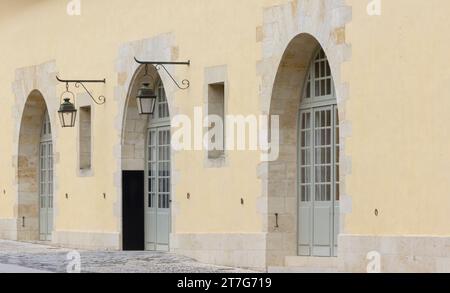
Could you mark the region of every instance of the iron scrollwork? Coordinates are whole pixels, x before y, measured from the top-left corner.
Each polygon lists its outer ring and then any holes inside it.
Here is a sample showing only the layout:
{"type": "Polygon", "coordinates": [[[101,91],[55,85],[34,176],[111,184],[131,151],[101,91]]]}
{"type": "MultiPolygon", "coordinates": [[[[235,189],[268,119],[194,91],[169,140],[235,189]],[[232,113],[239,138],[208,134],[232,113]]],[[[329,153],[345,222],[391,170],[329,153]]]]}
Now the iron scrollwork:
{"type": "Polygon", "coordinates": [[[190,66],[190,61],[184,62],[170,62],[150,61],[141,61],[139,60],[135,57],[134,59],[138,64],[145,65],[146,71],[147,73],[148,69],[147,68],[149,64],[155,66],[156,70],[160,71],[162,67],[164,70],[174,83],[179,89],[184,90],[188,89],[190,86],[190,81],[187,79],[182,80],[181,83],[182,84],[178,83],[166,67],[165,65],[181,65],[190,66]]]}
{"type": "Polygon", "coordinates": [[[106,79],[100,80],[68,80],[60,79],[57,75],[56,78],[59,82],[67,84],[66,85],[66,92],[72,93],[68,91],[69,87],[69,84],[73,83],[76,88],[80,88],[80,86],[82,87],[91,98],[97,105],[101,105],[105,104],[106,100],[106,98],[102,95],[101,95],[97,98],[95,98],[91,92],[92,91],[89,91],[85,85],[85,83],[106,83],[106,79]]]}

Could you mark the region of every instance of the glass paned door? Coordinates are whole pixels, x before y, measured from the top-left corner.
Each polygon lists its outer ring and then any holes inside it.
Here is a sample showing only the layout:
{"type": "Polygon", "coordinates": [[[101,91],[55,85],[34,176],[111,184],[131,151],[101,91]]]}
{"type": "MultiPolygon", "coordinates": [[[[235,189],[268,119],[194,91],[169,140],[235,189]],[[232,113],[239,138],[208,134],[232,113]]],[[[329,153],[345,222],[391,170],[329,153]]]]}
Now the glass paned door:
{"type": "Polygon", "coordinates": [[[53,228],[53,146],[51,141],[49,142],[42,142],[40,145],[40,189],[39,197],[40,205],[40,240],[45,241],[50,241],[53,228]]]}
{"type": "Polygon", "coordinates": [[[171,187],[171,146],[170,127],[150,128],[148,135],[147,160],[148,161],[147,172],[147,181],[146,212],[145,217],[146,225],[146,250],[169,250],[169,240],[171,221],[170,223],[171,187]]]}
{"type": "Polygon", "coordinates": [[[337,251],[337,235],[339,228],[339,136],[337,107],[330,106],[307,109],[300,112],[299,157],[299,254],[307,256],[335,256],[337,251]]]}

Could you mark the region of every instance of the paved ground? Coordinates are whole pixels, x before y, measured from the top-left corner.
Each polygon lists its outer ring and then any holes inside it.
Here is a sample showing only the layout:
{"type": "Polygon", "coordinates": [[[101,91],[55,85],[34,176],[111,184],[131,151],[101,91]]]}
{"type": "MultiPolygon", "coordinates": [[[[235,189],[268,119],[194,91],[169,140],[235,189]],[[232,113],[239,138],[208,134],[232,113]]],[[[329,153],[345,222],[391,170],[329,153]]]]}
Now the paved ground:
{"type": "Polygon", "coordinates": [[[7,273],[5,274],[14,273],[24,273],[29,274],[27,273],[33,274],[38,273],[36,274],[46,273],[50,273],[50,272],[38,270],[31,269],[24,267],[14,265],[10,265],[0,264],[0,273],[7,273]]]}
{"type": "MultiPolygon", "coordinates": [[[[215,266],[199,263],[189,258],[175,255],[170,253],[152,252],[107,252],[79,251],[81,258],[81,271],[84,273],[252,273],[249,271],[232,268],[215,266]]],[[[66,259],[68,254],[72,250],[39,244],[34,244],[0,240],[0,273],[8,273],[15,272],[19,273],[36,272],[42,272],[65,273],[70,261],[66,259]]]]}

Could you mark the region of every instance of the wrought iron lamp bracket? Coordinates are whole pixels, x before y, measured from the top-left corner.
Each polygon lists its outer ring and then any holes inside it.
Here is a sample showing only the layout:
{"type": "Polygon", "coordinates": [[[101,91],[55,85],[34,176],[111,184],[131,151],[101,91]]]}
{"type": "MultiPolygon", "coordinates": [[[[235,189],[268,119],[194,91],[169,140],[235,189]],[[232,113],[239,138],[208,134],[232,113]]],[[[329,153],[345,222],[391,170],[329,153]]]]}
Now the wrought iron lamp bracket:
{"type": "Polygon", "coordinates": [[[66,92],[68,92],[69,84],[73,83],[75,87],[78,88],[81,86],[91,98],[97,105],[101,105],[105,104],[106,100],[106,98],[102,95],[101,94],[98,98],[94,98],[93,94],[89,91],[85,85],[85,83],[106,83],[106,79],[100,80],[68,80],[60,79],[57,75],[56,78],[59,82],[67,84],[66,85],[66,92]]]}
{"type": "Polygon", "coordinates": [[[190,86],[190,82],[187,78],[181,81],[181,85],[179,84],[168,70],[165,65],[181,65],[190,66],[190,61],[184,62],[168,62],[148,61],[142,61],[138,60],[135,56],[135,60],[138,64],[145,65],[146,74],[147,76],[148,70],[148,65],[153,65],[158,71],[162,68],[172,80],[177,87],[182,90],[187,90],[190,86]]]}

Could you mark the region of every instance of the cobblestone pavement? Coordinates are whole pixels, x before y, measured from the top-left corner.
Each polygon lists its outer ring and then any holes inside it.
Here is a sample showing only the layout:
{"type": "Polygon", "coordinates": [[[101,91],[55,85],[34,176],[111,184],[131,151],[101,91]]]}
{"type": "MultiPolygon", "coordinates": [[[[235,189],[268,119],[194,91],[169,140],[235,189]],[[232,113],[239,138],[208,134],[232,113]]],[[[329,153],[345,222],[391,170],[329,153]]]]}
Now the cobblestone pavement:
{"type": "MultiPolygon", "coordinates": [[[[176,255],[171,253],[157,252],[116,252],[84,251],[80,250],[81,260],[81,269],[83,273],[251,273],[253,271],[203,264],[189,258],[176,255]]],[[[0,270],[10,271],[15,268],[23,268],[23,272],[28,269],[51,272],[66,273],[68,263],[67,254],[73,250],[41,244],[35,244],[0,240],[0,270]]]]}

